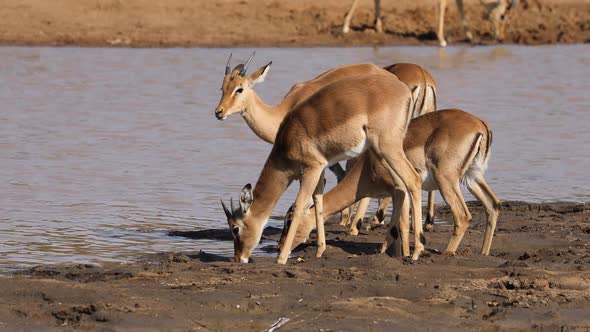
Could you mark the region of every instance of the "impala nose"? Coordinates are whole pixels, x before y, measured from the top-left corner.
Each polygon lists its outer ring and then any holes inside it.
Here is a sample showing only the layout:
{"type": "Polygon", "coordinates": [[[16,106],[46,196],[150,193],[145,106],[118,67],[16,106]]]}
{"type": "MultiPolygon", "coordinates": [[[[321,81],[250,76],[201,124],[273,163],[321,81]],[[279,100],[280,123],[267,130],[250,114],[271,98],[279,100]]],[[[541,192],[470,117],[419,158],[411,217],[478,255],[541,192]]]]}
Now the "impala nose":
{"type": "Polygon", "coordinates": [[[217,118],[217,119],[221,120],[225,119],[225,116],[223,116],[223,110],[224,112],[223,108],[217,108],[215,111],[215,115],[217,118]]]}

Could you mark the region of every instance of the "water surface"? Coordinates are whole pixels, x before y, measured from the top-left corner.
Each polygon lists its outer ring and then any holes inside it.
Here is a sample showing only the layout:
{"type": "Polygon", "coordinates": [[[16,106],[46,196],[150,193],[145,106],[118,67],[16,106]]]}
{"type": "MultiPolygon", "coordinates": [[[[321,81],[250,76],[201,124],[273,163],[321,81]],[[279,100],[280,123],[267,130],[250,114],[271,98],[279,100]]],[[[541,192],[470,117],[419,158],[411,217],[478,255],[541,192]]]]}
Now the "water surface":
{"type": "MultiPolygon", "coordinates": [[[[43,263],[120,261],[131,259],[139,254],[167,250],[205,250],[228,255],[233,244],[216,241],[198,241],[166,235],[168,231],[227,227],[218,199],[236,197],[244,184],[255,182],[271,146],[258,139],[237,115],[221,122],[214,118],[213,111],[220,97],[219,89],[227,56],[231,50],[236,59],[247,58],[251,49],[133,49],[0,47],[0,251],[0,265],[5,268],[43,263]]],[[[267,103],[277,103],[293,83],[309,79],[324,71],[341,64],[367,62],[387,65],[398,62],[415,62],[427,68],[437,80],[439,108],[456,107],[473,113],[490,123],[495,134],[487,180],[500,198],[506,200],[546,201],[561,200],[590,201],[590,182],[586,176],[590,158],[590,98],[587,92],[590,87],[590,45],[560,46],[534,47],[513,46],[441,49],[428,47],[272,49],[258,49],[252,68],[274,61],[266,82],[256,88],[267,103]]],[[[293,200],[297,187],[296,183],[281,200],[273,214],[281,215],[293,200]]]]}

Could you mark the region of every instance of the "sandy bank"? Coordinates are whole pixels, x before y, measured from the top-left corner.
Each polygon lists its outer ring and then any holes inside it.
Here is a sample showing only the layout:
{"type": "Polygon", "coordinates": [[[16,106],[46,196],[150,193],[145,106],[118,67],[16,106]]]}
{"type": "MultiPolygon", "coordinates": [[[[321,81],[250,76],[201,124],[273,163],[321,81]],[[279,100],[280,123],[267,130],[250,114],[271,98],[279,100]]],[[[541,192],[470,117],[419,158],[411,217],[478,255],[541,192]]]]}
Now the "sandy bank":
{"type": "MultiPolygon", "coordinates": [[[[372,20],[372,0],[362,0],[353,19],[353,31],[345,36],[340,32],[343,18],[352,1],[328,0],[317,1],[309,0],[286,1],[272,0],[175,0],[159,1],[137,0],[59,0],[53,1],[31,0],[4,0],[0,10],[0,45],[63,45],[157,47],[184,46],[303,46],[396,45],[436,44],[435,25],[436,0],[412,1],[408,0],[382,1],[386,34],[377,34],[368,27],[372,20]]],[[[585,43],[590,42],[590,0],[523,0],[508,20],[506,43],[528,44],[585,43]]],[[[491,43],[492,24],[483,18],[483,10],[478,1],[468,0],[466,4],[468,17],[477,39],[484,43],[491,43]]],[[[464,38],[454,2],[450,2],[446,22],[447,37],[451,43],[462,42],[464,38]]]]}

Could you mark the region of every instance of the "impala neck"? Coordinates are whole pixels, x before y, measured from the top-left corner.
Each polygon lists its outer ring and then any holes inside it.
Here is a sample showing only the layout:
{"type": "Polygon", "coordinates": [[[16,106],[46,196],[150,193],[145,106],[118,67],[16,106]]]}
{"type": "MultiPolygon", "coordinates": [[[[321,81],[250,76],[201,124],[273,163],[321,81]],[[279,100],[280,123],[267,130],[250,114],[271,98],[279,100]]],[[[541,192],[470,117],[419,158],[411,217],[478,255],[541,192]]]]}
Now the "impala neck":
{"type": "Polygon", "coordinates": [[[283,119],[289,110],[288,106],[284,101],[275,106],[267,105],[256,93],[252,93],[253,96],[242,115],[245,121],[258,137],[269,143],[273,144],[280,125],[283,119]]]}
{"type": "Polygon", "coordinates": [[[277,167],[276,162],[271,161],[272,153],[264,167],[255,186],[253,193],[253,201],[250,209],[250,213],[253,218],[254,222],[265,223],[268,221],[273,209],[282,195],[288,187],[291,181],[289,173],[283,169],[277,167]]]}

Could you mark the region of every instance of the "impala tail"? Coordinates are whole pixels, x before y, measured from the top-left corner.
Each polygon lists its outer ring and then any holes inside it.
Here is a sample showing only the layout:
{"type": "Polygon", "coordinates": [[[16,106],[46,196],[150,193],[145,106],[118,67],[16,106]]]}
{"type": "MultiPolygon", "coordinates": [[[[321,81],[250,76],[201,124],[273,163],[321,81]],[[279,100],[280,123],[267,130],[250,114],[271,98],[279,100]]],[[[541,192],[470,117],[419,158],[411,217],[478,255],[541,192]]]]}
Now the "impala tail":
{"type": "Polygon", "coordinates": [[[485,127],[486,131],[477,133],[469,153],[465,161],[462,173],[461,182],[467,186],[470,182],[483,177],[487,169],[492,141],[492,132],[484,121],[482,121],[483,126],[485,127]]]}

